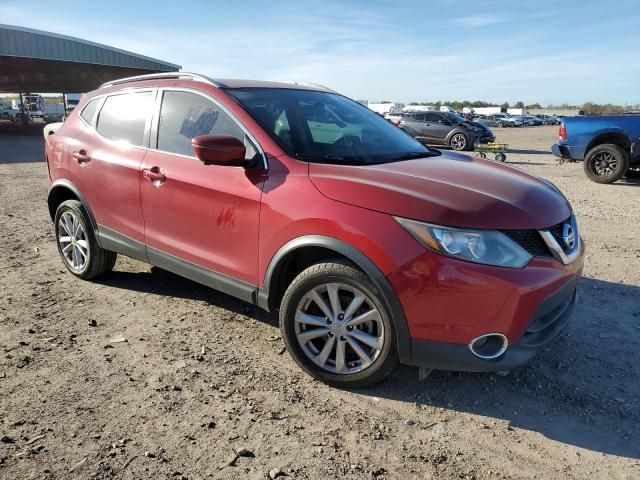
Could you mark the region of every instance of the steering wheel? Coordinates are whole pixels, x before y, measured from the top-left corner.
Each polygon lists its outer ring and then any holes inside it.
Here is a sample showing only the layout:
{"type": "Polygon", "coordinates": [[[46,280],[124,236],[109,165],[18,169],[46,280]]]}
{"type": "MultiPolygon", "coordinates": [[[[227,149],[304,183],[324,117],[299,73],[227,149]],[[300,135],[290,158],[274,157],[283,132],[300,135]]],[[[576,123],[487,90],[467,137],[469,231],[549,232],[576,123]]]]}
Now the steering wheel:
{"type": "Polygon", "coordinates": [[[360,137],[356,135],[344,135],[335,142],[334,145],[347,147],[351,148],[360,146],[362,143],[360,137]]]}

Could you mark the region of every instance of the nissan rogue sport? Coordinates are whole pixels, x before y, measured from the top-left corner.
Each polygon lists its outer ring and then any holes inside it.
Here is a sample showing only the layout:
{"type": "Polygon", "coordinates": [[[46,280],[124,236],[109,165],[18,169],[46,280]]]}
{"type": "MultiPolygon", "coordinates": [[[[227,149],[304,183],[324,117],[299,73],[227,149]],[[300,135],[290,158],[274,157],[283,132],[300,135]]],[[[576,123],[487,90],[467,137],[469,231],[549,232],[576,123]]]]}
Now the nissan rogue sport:
{"type": "Polygon", "coordinates": [[[379,381],[399,362],[427,369],[490,371],[509,369],[529,360],[565,328],[572,310],[585,254],[571,206],[551,183],[508,166],[452,152],[444,153],[430,149],[365,107],[326,88],[312,84],[210,79],[192,74],[173,72],[115,80],[84,96],[69,118],[45,142],[50,184],[47,204],[54,223],[59,254],[68,271],[82,279],[94,279],[112,270],[118,253],[146,262],[277,313],[286,347],[296,362],[313,377],[335,386],[356,387],[379,381]]]}

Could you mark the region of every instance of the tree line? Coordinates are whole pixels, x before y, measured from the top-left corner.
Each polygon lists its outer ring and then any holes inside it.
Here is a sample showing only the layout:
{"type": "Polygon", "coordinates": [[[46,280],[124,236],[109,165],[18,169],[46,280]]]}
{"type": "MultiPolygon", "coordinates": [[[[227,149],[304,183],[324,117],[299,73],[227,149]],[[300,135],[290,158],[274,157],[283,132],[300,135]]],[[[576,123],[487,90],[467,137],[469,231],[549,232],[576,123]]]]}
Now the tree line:
{"type": "Polygon", "coordinates": [[[518,101],[512,104],[505,102],[501,104],[483,101],[466,101],[446,101],[424,102],[412,102],[408,105],[427,105],[432,106],[437,109],[441,106],[449,106],[456,110],[461,110],[466,107],[467,108],[500,107],[504,109],[511,108],[541,109],[543,108],[554,109],[577,110],[581,111],[585,115],[609,115],[622,114],[626,112],[636,112],[640,111],[640,104],[623,106],[609,103],[607,104],[600,104],[589,102],[579,105],[571,105],[566,103],[560,104],[550,104],[543,107],[540,103],[526,104],[522,101],[518,101]]]}

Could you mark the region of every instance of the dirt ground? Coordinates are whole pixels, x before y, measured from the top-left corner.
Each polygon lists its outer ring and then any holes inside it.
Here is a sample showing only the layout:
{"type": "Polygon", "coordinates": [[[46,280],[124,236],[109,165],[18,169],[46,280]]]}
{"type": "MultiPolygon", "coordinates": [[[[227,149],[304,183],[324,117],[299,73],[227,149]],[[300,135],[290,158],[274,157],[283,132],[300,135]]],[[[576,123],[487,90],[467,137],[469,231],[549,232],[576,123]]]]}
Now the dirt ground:
{"type": "Polygon", "coordinates": [[[313,381],[296,366],[285,351],[275,320],[249,305],[137,261],[119,257],[114,274],[96,283],[82,282],[66,272],[56,252],[53,230],[46,206],[47,175],[39,136],[0,135],[0,479],[92,478],[263,479],[282,474],[295,479],[507,479],[640,479],[640,181],[601,186],[585,179],[581,164],[558,164],[549,152],[558,127],[537,127],[519,129],[496,129],[498,140],[511,144],[508,163],[552,180],[572,202],[589,252],[574,318],[566,333],[527,366],[503,375],[436,372],[419,383],[416,370],[402,366],[382,385],[359,391],[341,391],[313,381]],[[127,341],[110,343],[121,336],[127,341]]]}

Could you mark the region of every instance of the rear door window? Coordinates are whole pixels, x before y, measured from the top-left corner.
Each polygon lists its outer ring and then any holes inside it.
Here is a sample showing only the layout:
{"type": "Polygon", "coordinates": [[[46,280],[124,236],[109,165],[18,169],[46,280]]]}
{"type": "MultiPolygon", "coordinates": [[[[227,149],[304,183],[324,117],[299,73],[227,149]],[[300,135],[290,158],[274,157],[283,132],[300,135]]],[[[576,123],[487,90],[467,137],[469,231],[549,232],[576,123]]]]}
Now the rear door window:
{"type": "Polygon", "coordinates": [[[142,146],[144,143],[144,134],[147,120],[150,114],[152,106],[152,91],[136,92],[124,94],[118,94],[107,97],[100,111],[98,117],[96,130],[103,136],[111,140],[126,142],[135,146],[142,146]]]}

